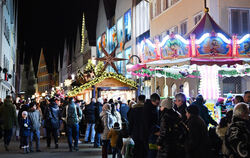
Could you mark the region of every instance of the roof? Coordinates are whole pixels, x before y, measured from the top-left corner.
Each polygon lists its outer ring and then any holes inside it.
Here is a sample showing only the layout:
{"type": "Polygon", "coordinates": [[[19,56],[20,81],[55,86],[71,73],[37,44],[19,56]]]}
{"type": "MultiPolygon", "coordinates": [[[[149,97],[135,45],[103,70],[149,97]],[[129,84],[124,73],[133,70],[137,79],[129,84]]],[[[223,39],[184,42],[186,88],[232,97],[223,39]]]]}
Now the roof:
{"type": "Polygon", "coordinates": [[[110,72],[109,73],[105,72],[99,77],[97,77],[90,81],[84,84],[79,87],[74,88],[72,91],[68,92],[69,97],[70,96],[74,96],[80,93],[84,90],[92,87],[92,86],[97,84],[105,80],[105,79],[112,78],[119,81],[120,82],[125,84],[132,88],[137,88],[137,83],[135,81],[128,79],[124,76],[123,75],[110,72]]]}
{"type": "Polygon", "coordinates": [[[205,12],[204,16],[202,18],[199,23],[197,23],[194,27],[186,36],[186,38],[189,38],[191,34],[195,34],[196,39],[199,39],[203,34],[208,33],[214,32],[217,33],[221,33],[228,38],[230,38],[230,35],[219,26],[209,14],[208,12],[205,12]]]}

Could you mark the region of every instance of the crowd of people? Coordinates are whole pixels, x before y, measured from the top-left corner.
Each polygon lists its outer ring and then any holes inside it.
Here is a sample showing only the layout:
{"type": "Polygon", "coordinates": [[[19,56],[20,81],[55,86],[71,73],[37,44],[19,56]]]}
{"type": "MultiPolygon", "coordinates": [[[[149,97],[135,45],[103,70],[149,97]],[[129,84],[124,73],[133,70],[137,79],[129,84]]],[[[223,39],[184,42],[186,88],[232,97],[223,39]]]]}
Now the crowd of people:
{"type": "Polygon", "coordinates": [[[51,135],[53,136],[55,149],[59,148],[59,138],[66,133],[69,150],[70,152],[80,150],[78,145],[80,136],[84,136],[84,143],[93,144],[94,148],[102,148],[102,157],[107,158],[110,153],[113,157],[124,158],[204,158],[215,157],[246,158],[250,157],[250,126],[249,115],[250,91],[246,91],[242,96],[228,96],[226,101],[219,97],[216,106],[221,108],[223,116],[218,123],[211,117],[210,112],[205,105],[205,100],[201,94],[194,99],[187,101],[186,96],[182,93],[176,94],[174,98],[168,98],[161,100],[157,93],[153,93],[150,97],[150,99],[146,99],[145,95],[140,95],[137,99],[137,103],[134,99],[126,101],[120,98],[116,100],[111,99],[93,98],[89,104],[85,104],[85,102],[76,98],[62,98],[55,96],[49,99],[44,98],[41,102],[32,101],[28,102],[22,100],[17,103],[13,103],[11,96],[7,96],[3,103],[0,99],[0,138],[3,138],[5,151],[9,151],[9,145],[14,133],[17,140],[20,140],[20,148],[24,153],[35,152],[41,152],[40,147],[40,138],[45,138],[47,141],[47,148],[51,148],[51,135]],[[31,143],[35,140],[35,150],[31,143]]]}

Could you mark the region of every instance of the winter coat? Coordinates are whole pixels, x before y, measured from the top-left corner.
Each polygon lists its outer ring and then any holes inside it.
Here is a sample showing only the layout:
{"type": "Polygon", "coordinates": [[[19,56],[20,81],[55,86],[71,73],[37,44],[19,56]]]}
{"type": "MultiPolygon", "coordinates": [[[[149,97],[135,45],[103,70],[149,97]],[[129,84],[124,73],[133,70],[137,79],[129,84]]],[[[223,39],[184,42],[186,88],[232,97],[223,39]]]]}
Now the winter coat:
{"type": "Polygon", "coordinates": [[[204,121],[198,116],[193,116],[191,115],[189,119],[187,121],[188,134],[185,146],[186,148],[187,157],[190,158],[209,158],[209,154],[208,150],[209,148],[209,144],[208,142],[209,140],[207,127],[204,121]]]}
{"type": "Polygon", "coordinates": [[[122,120],[124,120],[126,123],[128,121],[127,114],[129,110],[129,108],[127,104],[122,103],[120,107],[120,112],[122,120]]]}
{"type": "Polygon", "coordinates": [[[48,128],[59,129],[60,125],[60,113],[58,105],[54,102],[52,102],[47,108],[45,111],[45,127],[48,128]]]}
{"type": "Polygon", "coordinates": [[[218,125],[216,128],[216,132],[219,137],[222,141],[223,142],[222,147],[221,151],[222,149],[222,154],[224,155],[228,155],[228,150],[225,144],[225,136],[228,129],[228,127],[226,127],[220,128],[218,125]]]}
{"type": "Polygon", "coordinates": [[[181,123],[184,125],[181,118],[179,113],[172,109],[164,109],[161,116],[160,131],[160,135],[157,140],[157,145],[161,147],[158,157],[180,158],[186,157],[185,156],[185,152],[184,145],[185,141],[184,141],[181,143],[180,144],[179,137],[179,136],[176,131],[180,123],[181,123]]]}
{"type": "Polygon", "coordinates": [[[107,138],[110,139],[111,139],[111,147],[114,147],[112,148],[116,147],[117,142],[119,135],[120,129],[118,128],[119,129],[113,128],[109,131],[107,138]]]}
{"type": "Polygon", "coordinates": [[[142,141],[146,139],[145,134],[143,120],[144,119],[143,116],[144,103],[136,103],[130,110],[130,112],[128,116],[128,122],[129,120],[128,129],[129,135],[131,136],[134,141],[138,141],[138,140],[142,141]]]}
{"type": "Polygon", "coordinates": [[[230,157],[235,158],[249,158],[250,156],[250,122],[246,120],[244,120],[240,118],[234,117],[226,133],[225,139],[225,143],[227,148],[229,152],[230,157]]]}
{"type": "Polygon", "coordinates": [[[143,123],[145,128],[144,131],[146,138],[150,138],[148,137],[155,132],[156,132],[156,130],[159,126],[160,122],[159,117],[159,111],[156,106],[153,105],[149,99],[144,103],[143,116],[143,123]]]}
{"type": "Polygon", "coordinates": [[[80,122],[82,118],[82,110],[81,110],[79,105],[75,104],[73,101],[69,103],[70,104],[66,106],[63,111],[63,116],[64,116],[63,118],[67,124],[68,125],[72,125],[76,124],[80,122]]]}
{"type": "Polygon", "coordinates": [[[28,118],[24,119],[22,118],[20,121],[20,136],[30,136],[31,128],[31,123],[29,119],[28,118]]]}
{"type": "Polygon", "coordinates": [[[8,130],[14,128],[12,127],[17,125],[17,119],[15,106],[12,104],[10,100],[5,100],[4,104],[1,106],[0,111],[0,115],[2,122],[3,129],[8,130]]]}
{"type": "Polygon", "coordinates": [[[87,123],[95,123],[95,104],[96,103],[92,102],[90,104],[85,107],[85,113],[84,111],[86,119],[87,123]]]}
{"type": "Polygon", "coordinates": [[[179,107],[178,108],[175,104],[174,109],[181,114],[182,121],[185,122],[186,122],[187,119],[186,114],[186,110],[187,106],[188,105],[184,104],[182,105],[179,107]]]}
{"type": "Polygon", "coordinates": [[[97,120],[100,119],[100,114],[102,111],[102,107],[104,106],[100,103],[98,101],[95,105],[95,122],[99,121],[97,120]]]}
{"type": "Polygon", "coordinates": [[[102,140],[108,140],[108,139],[107,137],[109,132],[113,126],[115,122],[114,121],[111,113],[110,110],[105,110],[107,111],[102,111],[100,114],[101,119],[102,119],[104,125],[104,129],[102,135],[102,140]]]}
{"type": "Polygon", "coordinates": [[[210,116],[208,108],[204,105],[202,101],[198,100],[194,102],[189,106],[195,106],[199,109],[199,113],[200,117],[204,120],[206,125],[207,125],[208,127],[209,123],[213,125],[217,126],[217,122],[210,116]]]}
{"type": "Polygon", "coordinates": [[[41,125],[41,118],[40,111],[38,110],[29,110],[28,114],[28,118],[30,121],[31,125],[31,129],[32,131],[36,131],[40,129],[41,125]]]}

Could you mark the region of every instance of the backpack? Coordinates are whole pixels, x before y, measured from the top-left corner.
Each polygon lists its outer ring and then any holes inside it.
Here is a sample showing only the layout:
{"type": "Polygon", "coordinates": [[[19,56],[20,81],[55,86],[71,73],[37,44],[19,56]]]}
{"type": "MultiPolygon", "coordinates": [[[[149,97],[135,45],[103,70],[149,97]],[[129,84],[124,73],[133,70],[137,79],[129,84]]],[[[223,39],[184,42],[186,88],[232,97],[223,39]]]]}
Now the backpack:
{"type": "Polygon", "coordinates": [[[97,120],[95,126],[95,131],[98,133],[103,133],[104,129],[104,124],[101,118],[100,118],[98,119],[97,120]]]}

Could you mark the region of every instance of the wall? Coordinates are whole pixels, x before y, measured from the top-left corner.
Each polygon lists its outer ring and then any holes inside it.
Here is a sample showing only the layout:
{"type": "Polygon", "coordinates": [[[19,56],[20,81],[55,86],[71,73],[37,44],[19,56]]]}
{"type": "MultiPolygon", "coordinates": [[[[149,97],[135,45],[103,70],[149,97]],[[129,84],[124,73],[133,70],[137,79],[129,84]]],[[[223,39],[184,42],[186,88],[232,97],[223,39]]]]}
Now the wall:
{"type": "Polygon", "coordinates": [[[220,24],[221,28],[222,28],[226,31],[230,33],[229,26],[229,17],[230,11],[229,13],[229,8],[250,8],[250,0],[222,0],[218,1],[221,3],[219,3],[220,9],[220,16],[219,14],[220,24]]]}
{"type": "Polygon", "coordinates": [[[204,10],[204,5],[203,1],[199,0],[192,0],[192,3],[190,3],[190,0],[181,0],[157,16],[152,19],[150,25],[150,36],[153,37],[160,34],[165,31],[175,26],[179,26],[178,31],[180,30],[180,26],[181,22],[187,19],[188,19],[187,28],[187,32],[188,32],[193,28],[194,24],[194,16],[198,13],[204,10]]]}

